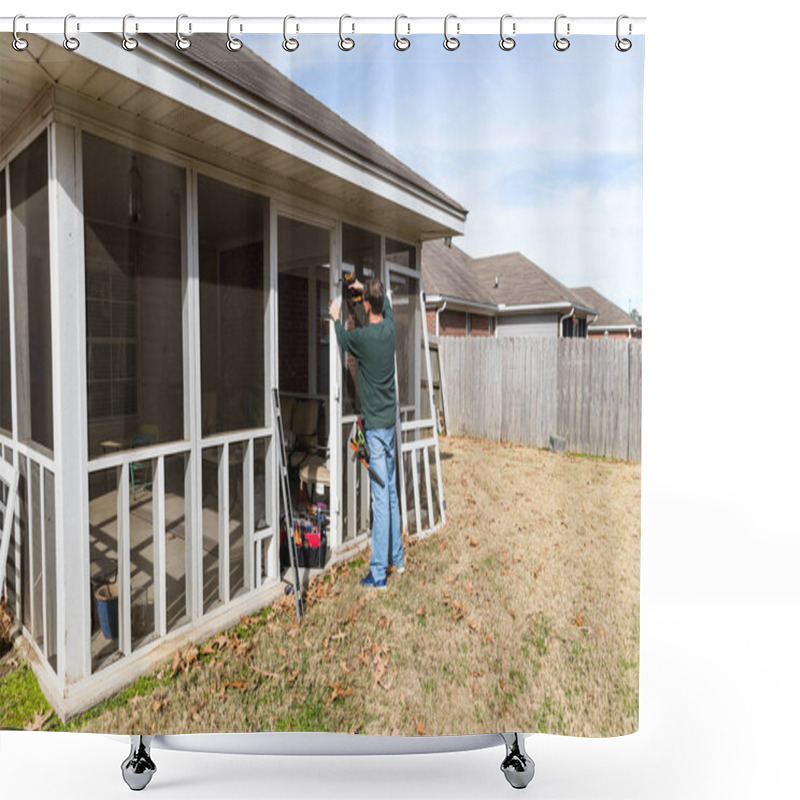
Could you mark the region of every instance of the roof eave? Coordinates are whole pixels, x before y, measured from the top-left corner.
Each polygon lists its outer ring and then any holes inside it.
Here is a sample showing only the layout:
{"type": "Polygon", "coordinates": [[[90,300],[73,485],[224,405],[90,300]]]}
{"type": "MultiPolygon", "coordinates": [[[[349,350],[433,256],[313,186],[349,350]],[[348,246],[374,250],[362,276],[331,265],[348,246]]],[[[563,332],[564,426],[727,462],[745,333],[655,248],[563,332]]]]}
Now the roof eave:
{"type": "MultiPolygon", "coordinates": [[[[82,51],[81,55],[100,66],[139,84],[158,86],[160,92],[179,99],[184,105],[223,121],[226,125],[387,200],[427,219],[435,224],[425,229],[438,231],[438,235],[463,235],[467,212],[457,204],[450,204],[383,168],[362,158],[253,98],[244,90],[239,90],[225,79],[202,70],[194,70],[173,57],[166,46],[154,41],[155,47],[139,51],[135,60],[118,46],[118,36],[101,34],[96,37],[93,48],[82,51]]],[[[53,34],[37,34],[52,43],[61,45],[63,37],[53,34]]]]}

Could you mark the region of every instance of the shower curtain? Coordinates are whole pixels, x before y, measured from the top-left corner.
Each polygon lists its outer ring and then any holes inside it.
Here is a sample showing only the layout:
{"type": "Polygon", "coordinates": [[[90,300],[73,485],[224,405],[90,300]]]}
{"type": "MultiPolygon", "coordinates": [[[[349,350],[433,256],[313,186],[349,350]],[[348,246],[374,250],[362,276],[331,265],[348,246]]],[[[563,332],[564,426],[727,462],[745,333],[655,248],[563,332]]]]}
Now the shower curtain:
{"type": "Polygon", "coordinates": [[[354,33],[343,19],[340,35],[302,36],[287,19],[284,35],[191,33],[120,35],[65,35],[26,34],[26,48],[0,34],[0,215],[0,583],[0,727],[141,734],[246,731],[314,731],[415,736],[524,730],[592,737],[628,734],[638,728],[642,300],[641,233],[643,36],[572,36],[556,21],[556,35],[477,35],[461,38],[453,18],[440,36],[412,35],[399,19],[396,36],[354,33]],[[391,417],[402,552],[375,545],[387,533],[374,509],[379,492],[358,437],[371,411],[358,356],[341,348],[328,305],[339,299],[342,330],[362,337],[372,324],[394,327],[391,417]],[[355,289],[376,279],[383,290],[382,320],[374,319],[355,289]],[[362,585],[381,560],[385,586],[362,585]]]}

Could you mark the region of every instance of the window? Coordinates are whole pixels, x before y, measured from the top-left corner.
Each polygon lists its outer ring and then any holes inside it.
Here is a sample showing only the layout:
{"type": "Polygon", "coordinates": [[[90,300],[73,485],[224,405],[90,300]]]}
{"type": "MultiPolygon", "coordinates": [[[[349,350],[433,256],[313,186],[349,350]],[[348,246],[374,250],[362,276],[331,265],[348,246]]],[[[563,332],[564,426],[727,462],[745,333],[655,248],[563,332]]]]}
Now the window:
{"type": "Polygon", "coordinates": [[[270,283],[265,276],[265,223],[268,205],[266,200],[201,175],[198,179],[198,219],[200,270],[200,307],[202,406],[202,436],[265,426],[265,361],[264,357],[266,289],[270,283]]]}
{"type": "Polygon", "coordinates": [[[49,236],[47,131],[43,133],[11,163],[10,172],[16,347],[17,383],[17,409],[20,440],[27,443],[35,443],[51,451],[53,446],[52,365],[49,236]]]}
{"type": "Polygon", "coordinates": [[[183,320],[182,263],[184,255],[185,170],[84,132],[83,155],[88,429],[90,457],[117,449],[183,439],[183,320]]]}
{"type": "Polygon", "coordinates": [[[7,230],[6,225],[6,202],[5,171],[0,171],[0,428],[5,430],[9,435],[12,429],[11,408],[11,369],[10,346],[10,308],[9,303],[7,230]]]}
{"type": "Polygon", "coordinates": [[[562,321],[562,338],[586,338],[587,334],[587,320],[584,318],[571,317],[562,321]]]}

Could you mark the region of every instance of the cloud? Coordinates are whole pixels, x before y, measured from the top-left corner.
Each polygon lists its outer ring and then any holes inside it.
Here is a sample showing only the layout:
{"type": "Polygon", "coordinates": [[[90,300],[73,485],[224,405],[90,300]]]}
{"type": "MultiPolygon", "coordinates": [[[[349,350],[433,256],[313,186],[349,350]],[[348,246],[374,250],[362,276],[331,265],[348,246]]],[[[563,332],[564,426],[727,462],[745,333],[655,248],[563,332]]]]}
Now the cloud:
{"type": "Polygon", "coordinates": [[[278,43],[269,44],[270,60],[287,75],[415,171],[464,205],[470,212],[461,246],[474,256],[519,250],[569,286],[590,284],[627,310],[629,298],[641,310],[642,52],[622,59],[613,46],[613,37],[579,37],[567,54],[556,53],[548,37],[532,37],[510,54],[501,52],[495,37],[467,37],[457,52],[447,54],[437,37],[418,37],[409,53],[396,53],[390,36],[362,36],[351,53],[341,54],[330,39],[308,37],[297,53],[283,54],[278,43]]]}

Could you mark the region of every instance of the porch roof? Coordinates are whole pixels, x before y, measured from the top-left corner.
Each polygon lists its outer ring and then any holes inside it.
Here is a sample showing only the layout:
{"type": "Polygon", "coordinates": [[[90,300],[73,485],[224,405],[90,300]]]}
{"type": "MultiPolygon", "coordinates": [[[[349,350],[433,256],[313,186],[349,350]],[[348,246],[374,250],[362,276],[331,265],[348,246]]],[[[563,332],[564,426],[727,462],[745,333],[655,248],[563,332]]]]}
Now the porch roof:
{"type": "Polygon", "coordinates": [[[11,34],[0,34],[0,57],[3,79],[0,89],[0,135],[5,142],[53,104],[63,114],[94,117],[130,135],[145,134],[158,143],[274,187],[288,195],[320,203],[354,220],[423,240],[463,233],[467,210],[356,129],[246,47],[233,55],[225,49],[226,35],[194,34],[189,50],[178,51],[170,34],[141,35],[138,49],[128,53],[119,46],[119,37],[103,34],[84,36],[79,51],[65,52],[57,35],[28,35],[30,46],[21,54],[11,48],[11,34]]]}

